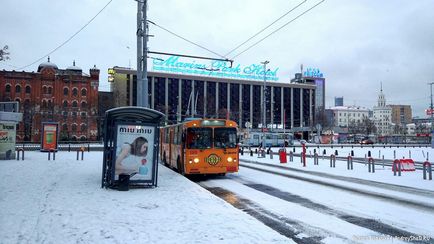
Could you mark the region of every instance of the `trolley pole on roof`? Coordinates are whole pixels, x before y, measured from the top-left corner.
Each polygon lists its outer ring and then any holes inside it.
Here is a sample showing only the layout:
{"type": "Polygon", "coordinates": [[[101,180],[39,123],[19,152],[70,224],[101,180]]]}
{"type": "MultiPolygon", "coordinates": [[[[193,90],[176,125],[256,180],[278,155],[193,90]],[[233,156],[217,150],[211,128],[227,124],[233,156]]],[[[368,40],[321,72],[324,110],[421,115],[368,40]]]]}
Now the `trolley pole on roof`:
{"type": "Polygon", "coordinates": [[[149,96],[148,91],[147,68],[147,41],[148,37],[147,18],[147,0],[138,1],[137,23],[137,33],[136,31],[137,39],[137,98],[136,105],[142,107],[149,107],[149,96]]]}
{"type": "Polygon", "coordinates": [[[268,61],[263,61],[265,62],[261,62],[264,66],[264,73],[263,92],[263,100],[262,104],[263,109],[262,116],[262,147],[265,148],[266,146],[266,144],[265,131],[267,127],[266,124],[266,71],[267,73],[266,65],[270,62],[268,61]]]}

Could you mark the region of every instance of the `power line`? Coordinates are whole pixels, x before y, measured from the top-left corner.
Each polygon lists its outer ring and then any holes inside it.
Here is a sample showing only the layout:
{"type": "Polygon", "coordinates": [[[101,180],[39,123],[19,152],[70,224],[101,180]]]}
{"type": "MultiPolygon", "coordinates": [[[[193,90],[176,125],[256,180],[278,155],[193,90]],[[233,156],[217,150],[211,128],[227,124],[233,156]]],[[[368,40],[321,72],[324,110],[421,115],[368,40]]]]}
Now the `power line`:
{"type": "Polygon", "coordinates": [[[287,15],[296,9],[300,6],[304,4],[307,0],[305,0],[287,12],[283,15],[281,16],[270,24],[265,27],[255,34],[242,43],[240,44],[236,47],[230,51],[226,54],[224,55],[227,56],[249,41],[267,29],[278,21],[280,20],[287,15]]]}
{"type": "Polygon", "coordinates": [[[184,37],[181,36],[177,34],[172,31],[171,31],[166,28],[162,27],[162,26],[155,23],[149,20],[146,22],[148,22],[175,36],[185,41],[198,47],[216,55],[224,59],[228,59],[226,57],[207,48],[194,42],[189,40],[184,37]]]}
{"type": "Polygon", "coordinates": [[[86,27],[105,9],[113,0],[109,0],[109,2],[93,17],[82,27],[70,37],[65,41],[50,52],[42,57],[38,59],[30,64],[27,65],[20,68],[18,69],[20,70],[24,69],[38,62],[50,55],[62,47],[72,39],[86,27]]]}
{"type": "Polygon", "coordinates": [[[250,49],[258,44],[264,40],[278,31],[285,27],[289,24],[296,20],[319,5],[320,4],[326,0],[323,0],[321,1],[305,11],[282,26],[269,34],[255,43],[244,50],[231,58],[232,59],[234,59],[250,49]]]}

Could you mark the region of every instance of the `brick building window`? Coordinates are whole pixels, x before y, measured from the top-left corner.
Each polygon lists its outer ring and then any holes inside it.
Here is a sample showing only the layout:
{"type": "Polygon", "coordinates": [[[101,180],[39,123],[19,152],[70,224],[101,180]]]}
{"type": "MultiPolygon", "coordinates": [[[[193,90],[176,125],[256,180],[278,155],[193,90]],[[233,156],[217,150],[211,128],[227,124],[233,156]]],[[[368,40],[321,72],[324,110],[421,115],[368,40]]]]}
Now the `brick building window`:
{"type": "Polygon", "coordinates": [[[63,90],[63,93],[66,97],[69,93],[69,90],[66,86],[63,90]]]}
{"type": "Polygon", "coordinates": [[[78,94],[78,89],[77,88],[73,88],[72,90],[72,94],[75,98],[78,94]]]}
{"type": "Polygon", "coordinates": [[[77,125],[76,124],[72,124],[72,131],[75,132],[77,131],[77,125]]]}
{"type": "Polygon", "coordinates": [[[25,91],[26,94],[30,94],[31,92],[31,87],[30,86],[26,86],[25,91]]]}
{"type": "Polygon", "coordinates": [[[65,99],[63,102],[63,106],[65,109],[68,105],[68,103],[65,99]]]}
{"type": "Polygon", "coordinates": [[[21,86],[20,85],[16,85],[15,87],[15,91],[16,93],[20,93],[21,91],[21,86]]]}
{"type": "Polygon", "coordinates": [[[87,94],[87,90],[83,88],[81,91],[81,96],[86,96],[87,94]]]}
{"type": "Polygon", "coordinates": [[[9,93],[10,91],[11,93],[11,85],[7,84],[6,85],[5,92],[9,93]]]}
{"type": "Polygon", "coordinates": [[[43,100],[42,104],[42,108],[47,108],[47,101],[45,100],[43,100]]]}
{"type": "Polygon", "coordinates": [[[85,132],[87,129],[87,125],[83,123],[82,125],[81,123],[81,129],[80,127],[81,132],[85,132]]]}
{"type": "Polygon", "coordinates": [[[62,129],[63,131],[67,131],[68,129],[68,125],[66,123],[62,125],[62,129]]]}
{"type": "Polygon", "coordinates": [[[48,94],[52,94],[52,87],[48,87],[48,94]]]}
{"type": "Polygon", "coordinates": [[[45,86],[43,86],[43,94],[47,94],[47,87],[45,86]]]}
{"type": "Polygon", "coordinates": [[[83,108],[83,109],[87,107],[87,103],[83,101],[81,104],[81,108],[83,108]]]}
{"type": "Polygon", "coordinates": [[[72,106],[73,108],[77,108],[78,106],[78,105],[77,101],[73,101],[72,106]]]}

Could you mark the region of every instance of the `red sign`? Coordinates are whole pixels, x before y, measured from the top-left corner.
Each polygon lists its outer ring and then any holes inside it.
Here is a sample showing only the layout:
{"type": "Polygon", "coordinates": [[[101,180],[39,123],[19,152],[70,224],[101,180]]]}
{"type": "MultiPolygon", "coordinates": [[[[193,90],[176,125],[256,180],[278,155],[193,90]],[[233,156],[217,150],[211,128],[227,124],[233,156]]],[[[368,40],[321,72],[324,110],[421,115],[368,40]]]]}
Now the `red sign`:
{"type": "Polygon", "coordinates": [[[431,135],[427,133],[417,133],[416,136],[419,137],[428,137],[431,135]]]}
{"type": "Polygon", "coordinates": [[[56,123],[50,123],[46,122],[48,123],[43,123],[42,130],[42,140],[41,151],[48,151],[52,149],[57,150],[58,138],[58,124],[56,123]]]}
{"type": "Polygon", "coordinates": [[[430,115],[434,114],[434,109],[427,109],[425,110],[426,114],[426,115],[430,115]]]}

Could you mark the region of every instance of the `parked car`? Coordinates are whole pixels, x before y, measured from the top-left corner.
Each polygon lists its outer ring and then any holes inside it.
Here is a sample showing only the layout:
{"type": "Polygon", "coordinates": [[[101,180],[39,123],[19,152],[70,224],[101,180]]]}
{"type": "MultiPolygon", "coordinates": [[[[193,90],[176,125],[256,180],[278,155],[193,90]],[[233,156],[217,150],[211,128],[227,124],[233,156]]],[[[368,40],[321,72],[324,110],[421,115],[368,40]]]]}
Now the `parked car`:
{"type": "Polygon", "coordinates": [[[363,144],[374,144],[374,142],[370,139],[363,139],[363,141],[362,139],[360,143],[363,144]]]}

